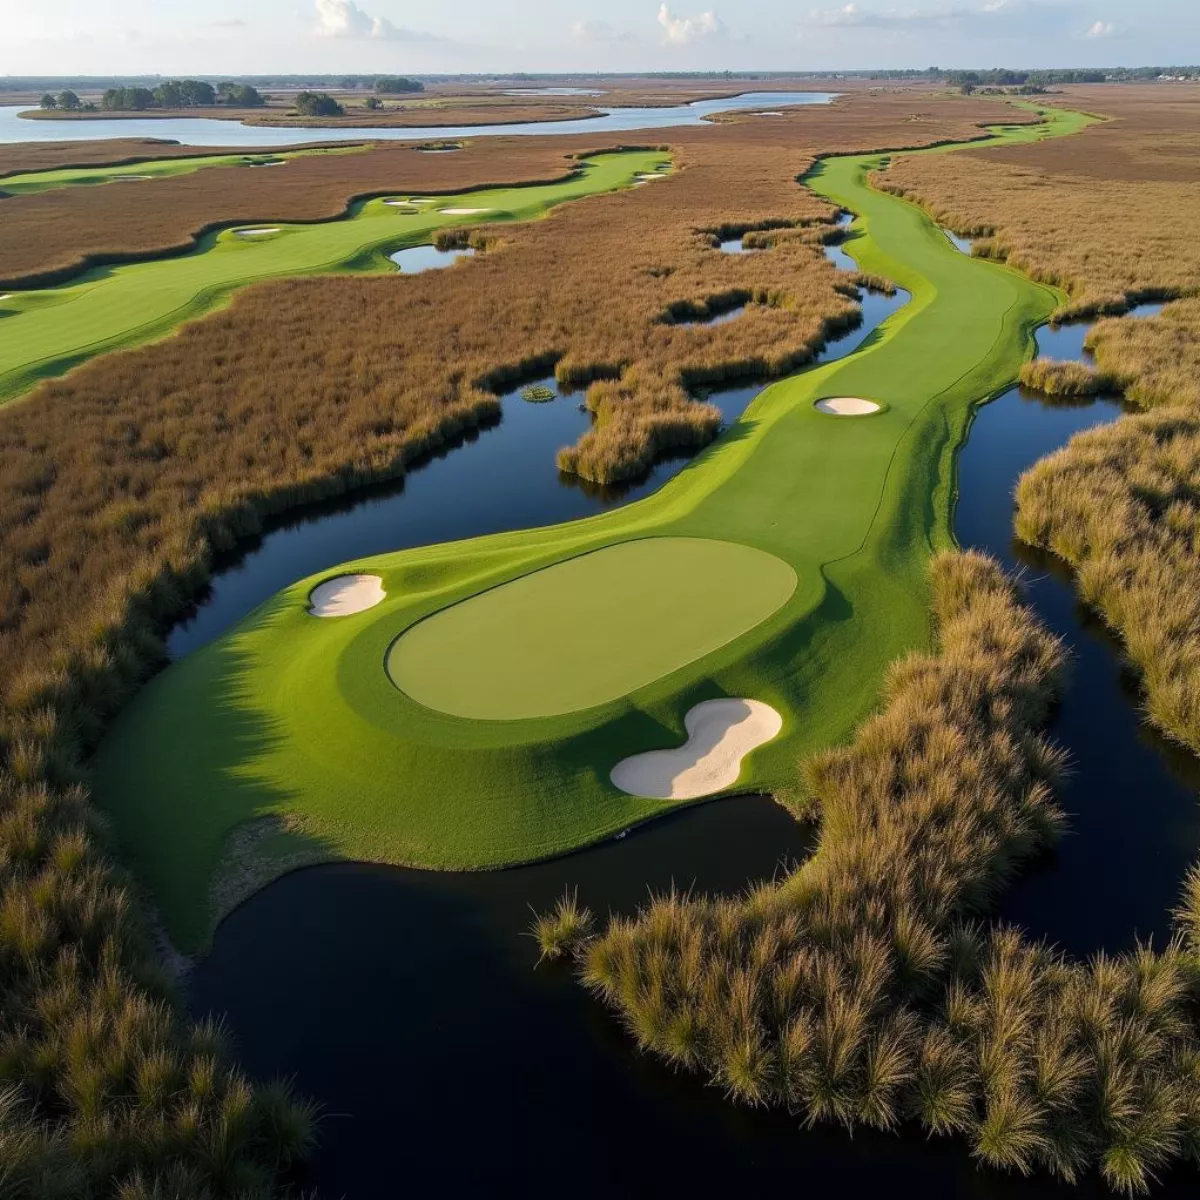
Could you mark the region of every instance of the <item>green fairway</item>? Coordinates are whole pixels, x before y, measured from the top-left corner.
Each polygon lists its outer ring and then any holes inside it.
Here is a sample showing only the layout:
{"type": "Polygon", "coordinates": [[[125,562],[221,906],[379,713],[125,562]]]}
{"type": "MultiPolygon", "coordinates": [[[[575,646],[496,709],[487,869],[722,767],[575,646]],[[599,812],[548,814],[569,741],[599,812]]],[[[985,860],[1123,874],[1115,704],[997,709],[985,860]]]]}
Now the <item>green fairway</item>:
{"type": "Polygon", "coordinates": [[[167,178],[213,167],[277,168],[289,160],[312,155],[344,154],[358,152],[367,147],[352,144],[345,146],[274,153],[244,153],[161,159],[118,165],[73,167],[16,174],[0,177],[0,193],[15,195],[33,194],[65,187],[101,185],[116,182],[167,178]]]}
{"type": "Polygon", "coordinates": [[[385,197],[358,203],[346,219],[310,224],[286,224],[265,220],[248,227],[273,231],[248,237],[231,228],[205,237],[196,252],[89,271],[71,284],[46,289],[10,292],[0,303],[0,403],[18,396],[43,378],[60,374],[101,352],[136,345],[170,332],[186,319],[198,316],[224,302],[235,289],[265,279],[336,271],[397,271],[386,255],[404,247],[431,242],[434,231],[448,226],[535,218],[560,203],[629,186],[663,159],[662,151],[632,151],[600,155],[584,161],[579,172],[556,184],[480,190],[439,198],[415,208],[389,205],[385,197]]]}
{"type": "MultiPolygon", "coordinates": [[[[124,850],[183,948],[204,946],[221,909],[208,893],[235,830],[256,817],[287,817],[287,829],[258,843],[251,877],[257,882],[303,858],[341,857],[445,868],[492,868],[555,854],[617,833],[673,806],[622,794],[608,780],[613,764],[630,754],[682,744],[686,711],[702,700],[726,696],[761,700],[783,714],[782,734],[744,759],[737,789],[788,793],[801,755],[844,739],[875,703],[885,667],[929,639],[925,564],[932,550],[950,543],[955,459],[976,406],[1011,385],[1060,294],[1000,265],[961,255],[917,206],[871,189],[865,179],[886,154],[827,158],[805,182],[858,215],[847,247],[864,270],[890,277],[912,298],[851,356],[768,386],[729,431],[654,495],[622,509],[564,525],[403,551],[343,565],[336,571],[378,574],[387,593],[380,605],[353,616],[321,621],[307,614],[308,595],[332,570],[282,590],[220,639],[175,664],[150,683],[116,723],[94,762],[96,793],[124,850]],[[585,610],[556,565],[594,551],[651,538],[702,539],[747,547],[785,563],[795,574],[795,590],[780,604],[781,576],[736,569],[763,607],[730,622],[724,607],[745,601],[720,578],[711,603],[688,583],[670,585],[689,644],[715,647],[691,660],[670,627],[669,600],[618,569],[592,571],[585,610]],[[383,669],[394,646],[398,678],[445,705],[487,705],[504,696],[505,672],[524,705],[558,688],[547,715],[515,720],[469,719],[416,702],[383,669]],[[562,711],[573,668],[555,669],[554,648],[582,664],[623,656],[581,711],[562,711]],[[813,409],[816,399],[862,396],[885,406],[869,418],[832,418],[813,409]],[[520,647],[493,648],[488,636],[506,637],[522,603],[520,647]],[[621,678],[633,691],[607,699],[621,678]],[[628,611],[608,617],[604,598],[628,611]]],[[[1088,118],[1052,111],[1044,128],[999,131],[997,144],[1072,132],[1088,118]]],[[[621,561],[595,553],[598,569],[621,561]]]]}
{"type": "Polygon", "coordinates": [[[650,538],[619,544],[524,576],[437,613],[404,633],[389,653],[387,669],[394,683],[409,697],[430,708],[465,718],[505,720],[552,716],[611,702],[713,651],[761,622],[788,600],[796,585],[795,572],[784,561],[744,545],[693,538],[650,538]]]}

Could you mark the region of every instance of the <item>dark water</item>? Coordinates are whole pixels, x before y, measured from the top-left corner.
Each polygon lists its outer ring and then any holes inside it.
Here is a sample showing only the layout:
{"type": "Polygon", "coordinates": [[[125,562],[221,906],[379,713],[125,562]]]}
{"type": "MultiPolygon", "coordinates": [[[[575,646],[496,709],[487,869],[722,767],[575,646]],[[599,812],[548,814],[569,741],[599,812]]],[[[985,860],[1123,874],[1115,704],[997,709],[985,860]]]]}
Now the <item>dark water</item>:
{"type": "Polygon", "coordinates": [[[86,120],[28,120],[17,115],[25,106],[0,106],[0,142],[91,140],[106,138],[153,138],[173,140],[185,145],[230,147],[299,145],[316,141],[430,141],[498,136],[598,134],[699,125],[714,113],[765,107],[779,108],[830,103],[837,93],[817,92],[752,92],[717,100],[707,100],[661,108],[647,107],[598,108],[598,117],[565,121],[453,127],[344,127],[276,128],[244,125],[237,121],[205,118],[121,118],[86,120]]]}
{"type": "MultiPolygon", "coordinates": [[[[629,1196],[763,1194],[797,1186],[852,1195],[913,1194],[993,1200],[1110,1196],[1094,1178],[1069,1191],[1041,1177],[1024,1181],[977,1170],[962,1145],[824,1128],[805,1132],[784,1114],[750,1112],[728,1104],[718,1092],[633,1053],[627,1035],[561,968],[536,967],[527,906],[545,907],[570,886],[598,912],[629,911],[652,889],[675,885],[730,892],[806,855],[809,833],[765,798],[741,798],[692,808],[591,850],[540,865],[489,874],[426,873],[357,864],[327,865],[287,875],[244,904],[219,927],[211,955],[195,967],[190,986],[192,1010],[227,1016],[245,1066],[256,1076],[289,1075],[325,1108],[321,1148],[301,1182],[328,1197],[380,1197],[404,1191],[535,1195],[629,1196]]],[[[1094,751],[1111,757],[1078,778],[1101,781],[1069,793],[1078,831],[1053,862],[1031,872],[1014,889],[1003,913],[1076,949],[1126,943],[1129,928],[1156,929],[1178,880],[1197,838],[1161,818],[1194,813],[1190,795],[1179,793],[1128,707],[1110,649],[1078,613],[1070,589],[1039,568],[1033,594],[1044,617],[1073,640],[1080,662],[1055,732],[1086,762],[1094,751]],[[1162,890],[1145,877],[1151,863],[1165,878],[1162,890]],[[1127,782],[1102,788],[1106,769],[1127,782]]],[[[531,471],[508,475],[485,475],[465,466],[461,489],[438,483],[405,526],[404,504],[421,495],[418,471],[400,495],[275,532],[243,566],[272,592],[272,571],[296,578],[295,556],[340,561],[353,552],[346,538],[440,541],[482,516],[452,503],[496,484],[492,505],[508,511],[527,489],[562,503],[558,481],[531,471]],[[390,505],[386,521],[370,515],[374,503],[390,505]]],[[[1018,472],[1077,429],[1120,412],[1113,400],[1084,407],[1051,406],[1014,392],[982,410],[961,463],[960,538],[1020,561],[1011,546],[1011,490],[1018,472]]],[[[525,438],[570,433],[568,415],[585,420],[572,397],[545,405],[507,406],[502,424],[427,468],[448,471],[518,420],[525,438]]],[[[1188,1176],[1155,1190],[1164,1198],[1195,1195],[1188,1176]]],[[[759,389],[724,394],[734,410],[759,389]]]]}
{"type": "Polygon", "coordinates": [[[432,245],[420,245],[394,252],[389,257],[403,273],[410,274],[421,273],[428,270],[448,267],[461,258],[474,256],[475,251],[470,248],[458,248],[442,250],[432,245]]]}
{"type": "MultiPolygon", "coordinates": [[[[1118,419],[1124,406],[1111,396],[1073,403],[1050,400],[1017,388],[980,410],[960,460],[956,534],[963,545],[983,547],[1025,575],[1029,596],[1042,618],[1067,644],[1073,657],[1067,691],[1049,733],[1070,751],[1073,772],[1058,796],[1070,816],[1070,832],[1053,854],[1026,868],[1006,892],[998,914],[1082,957],[1103,948],[1120,950],[1150,936],[1161,947],[1170,933],[1170,911],[1178,902],[1184,876],[1200,852],[1200,761],[1156,735],[1140,718],[1138,688],[1120,662],[1120,647],[1095,615],[1080,605],[1065,565],[1014,540],[1012,492],[1019,474],[1081,430],[1118,419]]],[[[1039,330],[1039,351],[1052,358],[1082,360],[1087,323],[1039,330]]],[[[1163,306],[1144,305],[1132,315],[1148,316],[1163,306]]]]}
{"type": "Polygon", "coordinates": [[[943,227],[942,231],[950,242],[961,252],[969,256],[972,254],[972,239],[961,237],[950,230],[943,227]]]}
{"type": "MultiPolygon", "coordinates": [[[[581,408],[582,394],[559,395],[554,401],[532,404],[521,399],[519,388],[501,397],[502,417],[497,424],[468,435],[463,442],[409,472],[402,482],[383,486],[344,500],[306,507],[271,525],[268,532],[217,563],[212,582],[194,609],[170,631],[168,656],[178,658],[214,639],[283,587],[311,574],[355,558],[507,530],[559,523],[632,502],[652,493],[686,466],[688,457],[661,460],[639,479],[603,488],[556,471],[556,449],[573,443],[590,426],[591,415],[581,408]]],[[[907,292],[889,296],[867,290],[861,297],[863,323],[828,344],[814,362],[830,362],[854,351],[868,339],[878,325],[907,300],[907,292]]],[[[766,384],[758,382],[704,392],[703,399],[720,407],[726,425],[736,420],[766,384]]],[[[555,387],[553,378],[537,382],[555,387]]]]}
{"type": "Polygon", "coordinates": [[[720,312],[702,317],[676,320],[674,324],[686,326],[695,326],[699,325],[712,326],[722,325],[730,322],[743,314],[747,306],[743,304],[720,312]]]}

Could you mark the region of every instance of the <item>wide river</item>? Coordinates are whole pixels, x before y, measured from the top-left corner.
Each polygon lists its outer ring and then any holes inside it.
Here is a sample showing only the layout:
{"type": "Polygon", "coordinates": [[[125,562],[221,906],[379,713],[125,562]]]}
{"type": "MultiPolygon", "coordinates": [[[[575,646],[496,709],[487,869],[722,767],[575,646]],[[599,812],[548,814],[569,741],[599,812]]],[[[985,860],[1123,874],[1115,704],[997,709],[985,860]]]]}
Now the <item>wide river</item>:
{"type": "Polygon", "coordinates": [[[788,107],[830,103],[838,93],[816,92],[756,92],[674,106],[601,108],[597,117],[576,120],[479,126],[388,127],[368,128],[329,127],[279,128],[245,125],[237,121],[206,118],[130,118],[83,120],[29,120],[18,116],[25,106],[0,107],[0,142],[95,140],[107,138],[152,138],[176,141],[188,146],[215,146],[235,148],[298,145],[312,142],[389,140],[410,141],[444,140],[471,137],[609,133],[699,125],[714,113],[761,108],[778,109],[788,107]]]}

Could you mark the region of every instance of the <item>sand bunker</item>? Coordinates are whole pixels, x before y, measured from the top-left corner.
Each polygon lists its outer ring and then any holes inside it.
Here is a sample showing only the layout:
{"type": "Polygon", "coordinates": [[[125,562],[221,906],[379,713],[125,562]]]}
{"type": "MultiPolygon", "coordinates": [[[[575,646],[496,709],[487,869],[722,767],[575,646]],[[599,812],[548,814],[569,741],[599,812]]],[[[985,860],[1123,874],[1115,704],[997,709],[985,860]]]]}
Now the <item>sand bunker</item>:
{"type": "Polygon", "coordinates": [[[280,227],[264,227],[262,228],[244,229],[236,231],[238,236],[243,237],[254,237],[277,233],[280,231],[280,227]]]}
{"type": "Polygon", "coordinates": [[[829,415],[840,416],[860,416],[880,411],[881,405],[872,401],[855,397],[834,397],[817,401],[815,405],[818,411],[829,415]]]}
{"type": "Polygon", "coordinates": [[[472,215],[493,211],[489,208],[477,208],[451,207],[439,209],[438,212],[448,215],[472,215]]]}
{"type": "Polygon", "coordinates": [[[403,199],[390,199],[382,201],[386,206],[400,207],[409,207],[415,202],[403,199]]]}
{"type": "Polygon", "coordinates": [[[0,295],[0,302],[9,300],[13,298],[13,294],[10,293],[6,294],[0,295]]]}
{"type": "Polygon", "coordinates": [[[666,176],[666,172],[655,172],[653,173],[644,173],[638,174],[635,178],[641,181],[646,181],[663,178],[666,176]]]}
{"type": "Polygon", "coordinates": [[[736,783],[744,755],[776,737],[782,728],[782,717],[775,709],[759,701],[732,698],[707,701],[694,706],[685,716],[688,740],[678,748],[648,752],[625,758],[613,768],[610,779],[621,791],[640,797],[677,800],[695,798],[718,792],[736,783]]]}
{"type": "Polygon", "coordinates": [[[378,605],[386,596],[380,577],[373,575],[345,575],[326,580],[315,588],[309,596],[309,612],[316,617],[341,617],[364,611],[378,605]]]}

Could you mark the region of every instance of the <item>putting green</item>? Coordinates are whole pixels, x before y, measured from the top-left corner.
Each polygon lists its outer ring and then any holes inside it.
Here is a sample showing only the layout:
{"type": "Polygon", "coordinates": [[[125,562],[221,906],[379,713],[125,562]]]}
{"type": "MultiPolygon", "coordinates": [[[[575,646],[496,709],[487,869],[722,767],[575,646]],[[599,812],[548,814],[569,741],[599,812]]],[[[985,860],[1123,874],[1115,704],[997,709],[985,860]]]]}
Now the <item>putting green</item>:
{"type": "Polygon", "coordinates": [[[572,176],[556,184],[485,189],[444,199],[450,207],[482,211],[456,214],[439,211],[439,202],[410,209],[388,205],[385,197],[356,203],[346,219],[308,224],[286,224],[263,219],[241,227],[278,230],[256,238],[239,236],[236,228],[205,236],[196,250],[184,255],[94,269],[63,286],[37,290],[14,290],[0,305],[0,402],[13,399],[47,377],[58,375],[102,352],[138,345],[171,332],[181,323],[223,304],[236,289],[261,280],[335,271],[397,272],[387,253],[431,241],[435,230],[456,225],[533,219],[563,202],[628,187],[663,156],[661,151],[627,151],[589,157],[572,176]]]}
{"type": "Polygon", "coordinates": [[[795,571],[781,559],[745,545],[696,538],[650,538],[614,545],[530,574],[445,609],[414,626],[399,638],[388,655],[387,670],[394,683],[412,699],[430,708],[464,718],[502,720],[548,717],[604,704],[624,696],[721,647],[762,622],[785,603],[797,586],[795,571]]]}
{"type": "MultiPolygon", "coordinates": [[[[780,735],[749,753],[731,790],[766,790],[785,797],[795,785],[797,757],[846,739],[875,704],[887,664],[929,641],[927,562],[932,550],[952,543],[955,456],[978,405],[1009,387],[1062,294],[998,264],[960,254],[923,210],[866,183],[886,153],[826,158],[804,182],[857,216],[847,248],[863,270],[890,277],[912,297],[853,354],[779,381],[761,392],[736,424],[656,493],[632,505],[566,524],[402,551],[339,565],[277,593],[230,631],[152,679],[116,721],[94,760],[94,793],[128,856],[182,949],[201,948],[238,889],[208,890],[230,860],[230,838],[257,818],[274,818],[250,851],[239,844],[240,894],[299,862],[342,857],[455,869],[497,867],[558,854],[617,833],[681,803],[629,796],[611,784],[610,770],[628,756],[683,744],[686,712],[703,701],[740,696],[771,706],[784,718],[780,735]],[[635,660],[667,635],[659,613],[644,636],[603,640],[594,657],[618,656],[631,692],[590,707],[520,720],[468,719],[421,704],[394,685],[383,668],[393,647],[427,620],[458,702],[481,680],[494,690],[503,672],[450,655],[451,634],[481,595],[528,579],[545,628],[571,618],[571,604],[550,596],[561,563],[645,539],[697,539],[746,547],[790,566],[796,585],[780,606],[774,589],[759,622],[690,662],[669,656],[646,674],[635,660]],[[378,575],[385,598],[368,611],[338,620],[316,620],[307,612],[311,590],[331,574],[378,575]],[[885,406],[867,419],[831,419],[813,406],[829,396],[869,396],[885,406]]],[[[998,132],[997,145],[1075,131],[1090,119],[1055,110],[1042,128],[998,132]]],[[[629,601],[628,578],[618,571],[597,573],[594,613],[607,595],[636,610],[659,601],[646,594],[629,601]]],[[[696,587],[679,587],[679,618],[702,601],[696,587]]],[[[439,687],[428,659],[421,686],[439,687]]],[[[503,598],[474,611],[500,613],[503,598]]],[[[728,595],[726,580],[705,581],[728,595]]]]}

